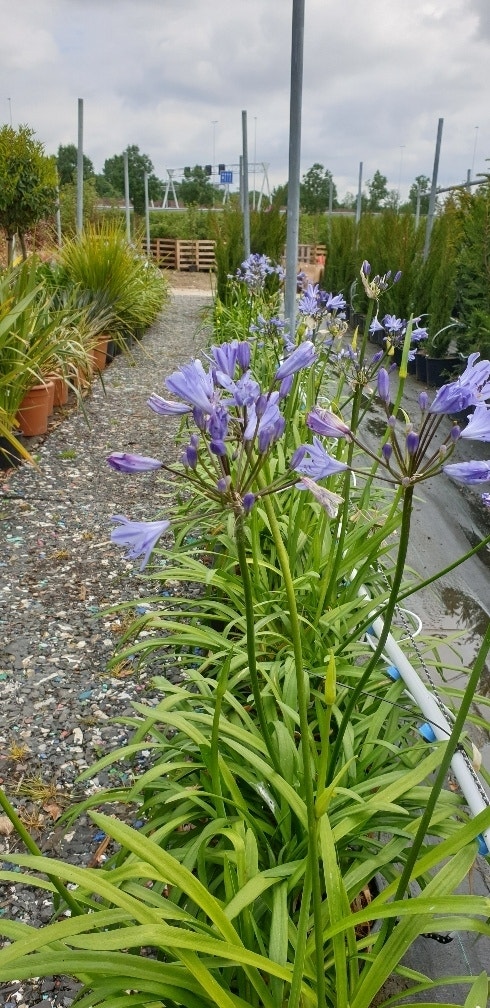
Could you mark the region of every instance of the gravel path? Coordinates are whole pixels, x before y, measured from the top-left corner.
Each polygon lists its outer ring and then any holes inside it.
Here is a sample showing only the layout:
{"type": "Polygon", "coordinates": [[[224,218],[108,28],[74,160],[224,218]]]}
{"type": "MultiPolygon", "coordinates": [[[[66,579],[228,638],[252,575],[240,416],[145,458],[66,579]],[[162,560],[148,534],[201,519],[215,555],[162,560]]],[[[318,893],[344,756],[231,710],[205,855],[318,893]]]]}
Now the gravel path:
{"type": "MultiPolygon", "coordinates": [[[[94,857],[101,838],[84,818],[65,836],[55,823],[62,809],[77,791],[74,783],[79,773],[101,755],[125,741],[126,729],[108,723],[110,717],[130,712],[133,699],[151,699],[150,674],[127,666],[109,674],[106,668],[122,628],[119,614],[101,615],[107,606],[148,594],[135,562],[125,560],[123,552],[110,544],[110,515],[121,513],[135,519],[153,519],[159,472],[130,477],[112,471],[104,460],[111,450],[131,451],[171,461],[175,455],[175,420],[155,417],[145,404],[151,391],[163,392],[164,377],[205,345],[203,309],[211,303],[206,279],[193,276],[189,290],[173,289],[169,306],[130,356],[118,356],[84,402],[85,414],[73,404],[57,411],[46,438],[27,441],[40,467],[25,466],[0,478],[0,532],[3,547],[0,562],[0,682],[2,701],[0,724],[0,782],[43,850],[87,863],[94,857]]],[[[23,1005],[63,1006],[72,1004],[73,984],[52,980],[5,985],[0,997],[2,1008],[18,1008],[23,1005]]],[[[0,884],[0,915],[37,924],[50,919],[50,907],[27,890],[0,884]]],[[[8,853],[22,848],[0,814],[0,856],[3,868],[9,868],[8,853]]]]}

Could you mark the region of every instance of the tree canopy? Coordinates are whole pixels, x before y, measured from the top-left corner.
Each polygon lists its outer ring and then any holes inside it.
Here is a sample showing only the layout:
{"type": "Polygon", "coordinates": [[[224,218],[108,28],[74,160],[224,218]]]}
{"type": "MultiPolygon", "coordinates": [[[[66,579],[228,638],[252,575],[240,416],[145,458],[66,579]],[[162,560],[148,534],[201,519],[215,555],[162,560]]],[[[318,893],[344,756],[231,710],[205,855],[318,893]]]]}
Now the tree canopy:
{"type": "Polygon", "coordinates": [[[431,185],[431,179],[425,175],[418,175],[415,179],[410,188],[408,196],[408,201],[412,212],[416,212],[417,200],[417,194],[420,193],[420,213],[425,215],[428,213],[430,189],[431,185]]]}
{"type": "Polygon", "coordinates": [[[6,234],[8,249],[8,262],[12,260],[14,235],[19,234],[23,257],[26,257],[25,232],[39,221],[54,213],[57,200],[56,158],[46,156],[43,144],[33,139],[35,131],[23,124],[16,130],[6,124],[0,130],[0,225],[6,234]]]}
{"type": "MultiPolygon", "coordinates": [[[[75,182],[77,177],[77,168],[78,152],[75,144],[59,145],[56,161],[59,184],[62,185],[75,182]]],[[[83,179],[87,180],[94,177],[94,169],[92,161],[84,154],[83,157],[83,179]]]]}
{"type": "Polygon", "coordinates": [[[373,176],[372,180],[368,180],[367,185],[369,194],[368,203],[368,210],[371,212],[377,212],[381,210],[385,202],[389,196],[387,185],[387,177],[381,174],[377,169],[373,176]]]}
{"type": "Polygon", "coordinates": [[[332,205],[337,206],[337,190],[330,171],[319,163],[315,163],[303,176],[300,185],[300,203],[303,210],[308,213],[318,213],[327,211],[329,206],[330,192],[330,187],[332,184],[332,205]]]}
{"type": "MultiPolygon", "coordinates": [[[[139,214],[144,213],[145,208],[144,185],[144,173],[148,173],[148,190],[149,198],[153,200],[159,200],[163,198],[164,186],[162,182],[154,173],[152,161],[148,156],[140,151],[138,145],[131,145],[127,147],[128,161],[129,193],[135,212],[139,214]]],[[[118,154],[106,160],[104,164],[103,175],[111,190],[122,198],[124,194],[124,154],[118,154]]],[[[99,183],[97,188],[100,193],[99,183]]]]}
{"type": "Polygon", "coordinates": [[[201,165],[197,165],[192,168],[188,167],[184,168],[184,176],[178,187],[178,198],[186,205],[193,205],[209,207],[214,205],[216,194],[215,188],[210,181],[205,169],[201,165]]]}

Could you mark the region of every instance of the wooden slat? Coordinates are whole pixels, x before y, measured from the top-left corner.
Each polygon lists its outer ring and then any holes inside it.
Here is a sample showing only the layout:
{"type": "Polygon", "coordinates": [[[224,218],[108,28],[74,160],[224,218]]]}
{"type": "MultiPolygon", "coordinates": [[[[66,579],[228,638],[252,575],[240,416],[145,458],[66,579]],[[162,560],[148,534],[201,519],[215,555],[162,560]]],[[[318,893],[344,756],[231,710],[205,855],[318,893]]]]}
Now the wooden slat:
{"type": "Polygon", "coordinates": [[[150,240],[150,252],[158,266],[164,269],[174,269],[178,271],[200,270],[207,271],[216,269],[215,242],[208,240],[196,240],[161,238],[156,238],[150,240]]]}

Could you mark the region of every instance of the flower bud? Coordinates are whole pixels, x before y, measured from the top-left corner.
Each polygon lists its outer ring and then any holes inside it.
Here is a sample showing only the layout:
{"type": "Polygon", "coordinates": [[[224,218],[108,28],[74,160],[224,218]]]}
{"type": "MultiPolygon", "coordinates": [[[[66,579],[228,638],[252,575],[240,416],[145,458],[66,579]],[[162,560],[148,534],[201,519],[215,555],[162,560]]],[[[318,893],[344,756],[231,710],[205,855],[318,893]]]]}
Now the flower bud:
{"type": "Polygon", "coordinates": [[[413,455],[415,454],[418,448],[419,444],[419,436],[416,432],[412,431],[407,434],[406,441],[406,447],[408,454],[413,455]]]}
{"type": "Polygon", "coordinates": [[[243,496],[242,501],[243,510],[245,515],[249,514],[255,502],[256,498],[254,494],[249,492],[243,496]]]}
{"type": "Polygon", "coordinates": [[[381,400],[386,403],[390,403],[390,386],[388,373],[385,368],[380,368],[378,372],[377,379],[378,394],[381,400]]]}

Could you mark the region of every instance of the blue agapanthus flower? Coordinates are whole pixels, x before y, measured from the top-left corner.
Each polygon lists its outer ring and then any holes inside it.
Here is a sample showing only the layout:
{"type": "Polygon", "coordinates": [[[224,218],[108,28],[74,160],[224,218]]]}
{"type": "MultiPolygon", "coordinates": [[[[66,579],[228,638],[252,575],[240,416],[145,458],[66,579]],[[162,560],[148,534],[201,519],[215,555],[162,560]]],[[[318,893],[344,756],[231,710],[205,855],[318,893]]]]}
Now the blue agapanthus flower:
{"type": "Polygon", "coordinates": [[[467,439],[487,442],[490,441],[490,409],[484,402],[480,402],[476,407],[465,428],[461,431],[460,436],[467,439]]]}
{"type": "Polygon", "coordinates": [[[120,472],[133,474],[140,472],[154,471],[162,468],[162,462],[154,458],[143,456],[137,454],[118,452],[114,452],[107,457],[107,461],[110,467],[120,472]]]}
{"type": "Polygon", "coordinates": [[[490,481],[490,462],[482,461],[471,461],[465,462],[449,464],[443,467],[445,474],[458,482],[468,486],[481,484],[490,481]]]}
{"type": "Polygon", "coordinates": [[[348,470],[348,466],[338,461],[329,455],[317,437],[314,436],[312,444],[306,444],[300,445],[293,455],[290,464],[291,469],[316,481],[337,473],[348,470]]]}
{"type": "Polygon", "coordinates": [[[121,515],[114,515],[111,520],[120,524],[111,533],[111,541],[128,550],[126,557],[132,559],[143,557],[140,570],[144,569],[157,542],[171,524],[168,520],[145,522],[132,521],[121,515]]]}

